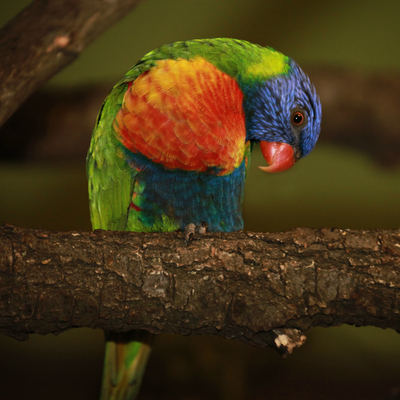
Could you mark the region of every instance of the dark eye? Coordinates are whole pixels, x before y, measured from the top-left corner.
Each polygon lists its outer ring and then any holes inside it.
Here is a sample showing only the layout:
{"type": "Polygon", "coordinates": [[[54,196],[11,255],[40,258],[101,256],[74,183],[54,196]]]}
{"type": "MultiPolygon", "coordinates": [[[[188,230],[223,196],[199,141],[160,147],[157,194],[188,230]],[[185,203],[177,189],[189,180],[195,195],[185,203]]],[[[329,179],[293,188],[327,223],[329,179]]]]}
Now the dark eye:
{"type": "Polygon", "coordinates": [[[297,126],[302,124],[304,120],[304,117],[302,113],[301,112],[297,112],[293,115],[292,120],[293,124],[297,126]]]}
{"type": "Polygon", "coordinates": [[[296,128],[302,128],[307,125],[307,116],[306,112],[302,109],[297,108],[293,110],[291,114],[291,124],[296,128]]]}

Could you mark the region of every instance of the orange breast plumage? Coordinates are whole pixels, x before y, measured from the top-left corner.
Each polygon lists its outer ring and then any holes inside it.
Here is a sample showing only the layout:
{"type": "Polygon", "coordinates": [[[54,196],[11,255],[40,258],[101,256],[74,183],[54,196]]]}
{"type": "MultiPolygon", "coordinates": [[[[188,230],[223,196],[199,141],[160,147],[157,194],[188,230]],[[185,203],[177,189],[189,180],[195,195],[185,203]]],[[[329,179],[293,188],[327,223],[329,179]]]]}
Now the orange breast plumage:
{"type": "Polygon", "coordinates": [[[161,164],[168,169],[178,169],[203,172],[209,169],[217,169],[220,175],[229,174],[242,163],[245,151],[245,119],[242,105],[243,95],[236,81],[200,56],[190,61],[182,59],[157,61],[156,65],[129,84],[120,109],[114,121],[114,128],[119,139],[126,148],[135,153],[140,153],[154,162],[161,164]]]}

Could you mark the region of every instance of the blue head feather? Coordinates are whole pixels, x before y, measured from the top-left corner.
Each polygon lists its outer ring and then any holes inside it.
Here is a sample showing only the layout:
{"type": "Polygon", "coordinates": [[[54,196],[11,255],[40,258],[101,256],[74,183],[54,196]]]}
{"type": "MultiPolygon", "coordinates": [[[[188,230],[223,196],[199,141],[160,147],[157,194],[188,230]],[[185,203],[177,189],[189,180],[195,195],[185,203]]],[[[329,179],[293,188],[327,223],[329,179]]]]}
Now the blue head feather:
{"type": "Polygon", "coordinates": [[[300,158],[309,154],[317,142],[320,130],[322,112],[321,104],[314,87],[307,76],[294,61],[290,60],[290,69],[289,73],[276,76],[268,80],[243,87],[244,97],[243,105],[246,118],[246,132],[247,140],[257,141],[282,142],[289,144],[295,149],[296,158],[300,158]],[[291,115],[295,109],[305,110],[307,117],[307,124],[300,130],[291,123],[291,115]]]}

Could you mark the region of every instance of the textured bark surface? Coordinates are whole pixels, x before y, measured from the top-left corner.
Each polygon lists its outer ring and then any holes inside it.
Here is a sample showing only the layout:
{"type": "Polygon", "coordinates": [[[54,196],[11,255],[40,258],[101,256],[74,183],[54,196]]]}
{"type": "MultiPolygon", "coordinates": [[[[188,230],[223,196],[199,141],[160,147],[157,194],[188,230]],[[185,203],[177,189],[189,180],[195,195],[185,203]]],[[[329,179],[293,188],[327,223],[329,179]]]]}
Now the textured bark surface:
{"type": "Polygon", "coordinates": [[[332,229],[300,229],[278,233],[262,233],[240,232],[228,234],[206,234],[186,247],[182,233],[166,234],[149,234],[99,231],[91,232],[54,232],[24,229],[4,224],[0,231],[0,331],[21,340],[27,339],[29,333],[58,333],[74,327],[87,327],[118,331],[145,329],[155,333],[200,334],[223,336],[261,347],[266,345],[266,332],[278,327],[295,328],[305,331],[314,326],[334,326],[346,323],[361,326],[369,325],[400,330],[400,231],[359,231],[332,229]]]}
{"type": "Polygon", "coordinates": [[[0,125],[39,87],[51,77],[77,58],[87,45],[114,23],[125,15],[131,9],[138,4],[140,0],[67,0],[59,1],[35,0],[11,21],[0,30],[0,125]]]}

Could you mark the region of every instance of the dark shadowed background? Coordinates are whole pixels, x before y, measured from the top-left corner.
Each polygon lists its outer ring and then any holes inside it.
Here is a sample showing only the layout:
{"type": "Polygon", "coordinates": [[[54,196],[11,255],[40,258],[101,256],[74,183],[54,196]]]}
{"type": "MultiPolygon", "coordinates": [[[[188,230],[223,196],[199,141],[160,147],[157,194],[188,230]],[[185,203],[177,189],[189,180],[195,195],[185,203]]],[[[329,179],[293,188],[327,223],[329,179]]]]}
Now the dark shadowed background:
{"type": "MultiPolygon", "coordinates": [[[[368,0],[325,2],[321,1],[213,0],[147,0],[91,45],[76,62],[51,80],[46,86],[54,92],[100,84],[110,88],[143,54],[164,43],[193,38],[234,37],[273,47],[296,60],[305,69],[318,65],[346,67],[361,75],[373,72],[381,74],[398,74],[400,69],[400,2],[396,0],[379,2],[368,0]]],[[[216,399],[229,400],[256,399],[383,399],[396,387],[400,388],[400,335],[393,331],[344,326],[330,329],[316,328],[308,332],[308,342],[285,361],[271,350],[253,349],[232,341],[205,337],[160,336],[156,342],[139,399],[216,399]]],[[[323,138],[312,154],[288,172],[269,176],[256,168],[262,163],[259,152],[255,154],[246,187],[244,211],[246,230],[277,231],[300,226],[370,229],[375,228],[398,228],[400,224],[400,168],[385,168],[377,164],[372,157],[361,152],[324,143],[323,138]]],[[[49,153],[58,146],[65,149],[70,145],[69,138],[81,131],[81,125],[60,133],[61,142],[29,143],[28,150],[35,153],[35,157],[18,157],[0,160],[0,221],[27,227],[57,230],[81,229],[90,231],[84,155],[67,162],[50,161],[49,153]]],[[[79,328],[56,337],[32,335],[28,342],[20,342],[0,336],[0,399],[96,399],[99,393],[103,352],[103,332],[79,328]]],[[[0,1],[0,26],[31,2],[22,0],[4,1],[0,1]]],[[[96,111],[78,107],[73,113],[93,113],[93,125],[96,111]]],[[[84,147],[91,138],[87,132],[78,142],[84,147]]],[[[62,102],[52,119],[63,112],[62,102]]],[[[27,115],[24,125],[28,130],[31,116],[27,115]]],[[[53,120],[47,119],[46,130],[53,120]]]]}

